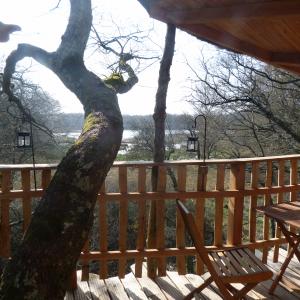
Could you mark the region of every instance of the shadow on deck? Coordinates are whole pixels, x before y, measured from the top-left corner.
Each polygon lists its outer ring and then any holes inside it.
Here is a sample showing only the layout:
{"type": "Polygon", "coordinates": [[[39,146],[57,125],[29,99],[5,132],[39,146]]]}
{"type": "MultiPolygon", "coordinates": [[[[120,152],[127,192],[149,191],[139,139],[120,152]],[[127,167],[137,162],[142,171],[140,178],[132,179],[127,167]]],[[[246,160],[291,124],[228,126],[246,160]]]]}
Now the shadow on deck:
{"type": "MultiPolygon", "coordinates": [[[[90,274],[90,279],[88,282],[78,281],[78,289],[71,293],[67,293],[65,300],[84,300],[89,299],[94,300],[98,299],[105,300],[145,300],[149,299],[162,300],[171,299],[178,300],[182,299],[192,290],[203,282],[203,278],[199,276],[191,274],[184,275],[180,275],[176,272],[167,272],[167,276],[163,277],[157,277],[154,281],[145,276],[146,269],[143,269],[143,278],[136,278],[133,273],[127,274],[123,280],[116,277],[112,277],[105,280],[100,280],[97,274],[90,274]]],[[[276,288],[274,295],[269,295],[268,290],[272,284],[272,280],[262,282],[247,294],[247,299],[276,299],[293,300],[300,299],[300,263],[294,257],[286,272],[282,282],[276,288]]],[[[212,284],[192,299],[204,299],[221,300],[223,299],[215,285],[212,284]]],[[[279,262],[274,264],[271,260],[272,251],[270,251],[268,262],[268,266],[274,273],[278,271],[285,258],[286,254],[285,250],[280,249],[279,262]]]]}

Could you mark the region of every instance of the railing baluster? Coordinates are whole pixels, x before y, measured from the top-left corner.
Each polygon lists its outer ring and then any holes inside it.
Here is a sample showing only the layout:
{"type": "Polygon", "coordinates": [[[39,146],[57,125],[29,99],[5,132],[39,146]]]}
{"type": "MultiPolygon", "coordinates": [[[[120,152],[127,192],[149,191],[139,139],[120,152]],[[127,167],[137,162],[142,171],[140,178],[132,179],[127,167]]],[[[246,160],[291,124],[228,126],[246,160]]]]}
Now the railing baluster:
{"type": "Polygon", "coordinates": [[[45,191],[49,184],[51,180],[51,169],[43,169],[42,172],[42,189],[45,191]]]}
{"type": "MultiPolygon", "coordinates": [[[[280,160],[279,162],[278,179],[278,186],[282,187],[283,186],[284,186],[285,168],[285,162],[284,160],[280,160]]],[[[279,245],[275,245],[274,250],[273,262],[278,262],[279,250],[279,245]]],[[[276,238],[280,238],[281,236],[281,231],[277,224],[276,225],[276,231],[275,236],[276,238]]],[[[283,194],[284,193],[280,192],[277,197],[277,203],[282,203],[283,201],[283,194]]]]}
{"type": "Polygon", "coordinates": [[[30,171],[29,169],[25,169],[21,171],[22,188],[23,192],[23,201],[22,205],[23,209],[23,233],[27,229],[31,218],[31,210],[32,210],[31,206],[31,202],[30,189],[31,191],[30,182],[30,171]]]}
{"type": "MultiPolygon", "coordinates": [[[[177,248],[182,249],[185,247],[185,230],[183,220],[177,207],[176,212],[176,244],[177,248]]],[[[179,166],[177,167],[178,177],[178,191],[183,192],[186,190],[186,167],[184,166],[179,166]]],[[[178,256],[176,259],[178,273],[181,275],[186,274],[186,268],[185,257],[183,256],[178,256]]],[[[183,200],[185,199],[180,199],[183,200]]]]}
{"type": "MultiPolygon", "coordinates": [[[[290,162],[290,185],[294,186],[297,185],[298,175],[298,159],[291,159],[290,162]]],[[[293,190],[290,194],[290,201],[297,201],[297,191],[293,190]]]]}
{"type": "MultiPolygon", "coordinates": [[[[137,250],[144,250],[146,239],[146,199],[142,196],[138,201],[138,222],[137,243],[137,250]]],[[[146,192],[146,167],[144,166],[139,166],[138,171],[138,192],[142,194],[146,192]]],[[[135,276],[137,277],[141,277],[142,275],[142,270],[143,258],[137,258],[136,260],[135,271],[135,276]]]]}
{"type": "MultiPolygon", "coordinates": [[[[82,264],[82,275],[81,280],[84,281],[88,281],[89,279],[89,260],[85,259],[83,255],[83,259],[81,260],[82,264]]],[[[84,254],[88,254],[89,252],[89,238],[85,243],[84,247],[83,248],[83,253],[84,254]]]]}
{"type": "Polygon", "coordinates": [[[240,245],[242,242],[243,217],[244,199],[244,195],[243,193],[245,185],[245,163],[231,163],[230,182],[230,190],[236,190],[239,192],[236,196],[229,199],[228,208],[228,227],[227,240],[228,244],[233,245],[240,245]]]}
{"type": "MultiPolygon", "coordinates": [[[[249,238],[250,242],[255,242],[256,240],[256,219],[257,195],[255,194],[251,196],[250,200],[249,219],[249,238]]],[[[258,162],[254,162],[252,163],[251,180],[251,187],[253,190],[257,189],[258,185],[258,178],[259,164],[258,162]]]]}
{"type": "MultiPolygon", "coordinates": [[[[157,201],[156,208],[156,217],[157,239],[157,249],[164,249],[165,247],[165,201],[163,197],[159,197],[157,201]]],[[[166,188],[166,167],[164,166],[159,166],[158,174],[158,178],[157,191],[160,193],[164,193],[166,188]]],[[[160,257],[157,261],[158,269],[158,276],[165,276],[166,274],[166,261],[164,257],[160,257]]]]}
{"type": "MultiPolygon", "coordinates": [[[[3,198],[5,199],[1,199],[1,207],[0,240],[0,256],[4,258],[9,258],[11,253],[11,249],[10,240],[11,236],[10,235],[11,230],[10,229],[9,219],[10,199],[8,198],[3,198]]],[[[5,170],[1,172],[2,176],[1,189],[4,194],[10,191],[11,185],[11,171],[9,170],[5,170]]]]}
{"type": "MultiPolygon", "coordinates": [[[[298,160],[296,159],[291,159],[290,162],[290,184],[291,186],[295,186],[297,184],[298,170],[298,160]]],[[[290,192],[289,199],[291,201],[297,201],[297,191],[294,190],[290,192]]],[[[292,226],[291,225],[289,230],[294,233],[296,232],[296,228],[292,226]]],[[[288,252],[290,252],[290,246],[288,243],[288,252]]]]}
{"type": "MultiPolygon", "coordinates": [[[[126,251],[127,247],[127,236],[128,214],[128,200],[126,196],[127,196],[127,168],[120,165],[119,170],[119,184],[120,192],[122,196],[120,200],[119,211],[119,250],[122,251],[126,251]]],[[[119,260],[119,275],[120,279],[125,277],[126,265],[127,261],[123,258],[119,260]]]]}
{"type": "MultiPolygon", "coordinates": [[[[267,164],[266,174],[265,185],[266,188],[272,188],[273,165],[272,161],[268,161],[267,164]]],[[[270,236],[269,232],[270,230],[270,219],[264,215],[263,220],[263,236],[264,240],[269,240],[270,236]]],[[[271,201],[271,195],[272,194],[268,193],[264,196],[264,204],[265,206],[270,205],[271,201]]],[[[262,261],[265,263],[267,263],[268,252],[268,248],[264,248],[263,251],[262,257],[262,261]]]]}
{"type": "MultiPolygon", "coordinates": [[[[220,196],[219,196],[215,198],[215,214],[214,235],[214,245],[219,246],[223,245],[223,207],[224,197],[220,196]]],[[[224,164],[221,164],[217,165],[217,172],[216,185],[215,189],[218,191],[224,191],[225,170],[225,166],[224,164]]]]}
{"type": "MultiPolygon", "coordinates": [[[[105,189],[105,184],[104,182],[100,190],[99,205],[99,246],[100,250],[102,253],[106,253],[108,248],[107,241],[107,216],[106,211],[107,209],[106,204],[106,200],[104,196],[106,192],[105,189]]],[[[100,268],[99,273],[101,279],[105,279],[108,277],[107,262],[106,260],[100,260],[99,264],[100,268]]]]}
{"type": "MultiPolygon", "coordinates": [[[[205,198],[203,197],[199,197],[196,199],[195,212],[195,216],[196,226],[197,226],[201,236],[199,238],[203,240],[204,240],[204,233],[205,211],[205,198]]],[[[197,187],[197,191],[206,191],[207,175],[208,169],[207,165],[200,165],[198,166],[197,187]]],[[[199,274],[203,274],[204,272],[204,268],[203,263],[199,256],[197,256],[196,265],[196,273],[199,274]]]]}

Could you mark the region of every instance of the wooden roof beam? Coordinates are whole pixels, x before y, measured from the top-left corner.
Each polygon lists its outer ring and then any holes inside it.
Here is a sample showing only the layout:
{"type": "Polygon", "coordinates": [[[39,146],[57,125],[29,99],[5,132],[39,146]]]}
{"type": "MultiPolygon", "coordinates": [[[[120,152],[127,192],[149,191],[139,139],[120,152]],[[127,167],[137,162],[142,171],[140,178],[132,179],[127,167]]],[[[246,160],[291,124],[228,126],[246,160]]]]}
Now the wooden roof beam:
{"type": "Polygon", "coordinates": [[[271,53],[266,50],[248,42],[241,40],[227,32],[222,32],[205,25],[197,25],[181,24],[183,25],[178,27],[202,40],[213,44],[223,48],[235,51],[241,53],[245,53],[270,63],[271,53]]]}
{"type": "Polygon", "coordinates": [[[300,65],[300,52],[287,53],[281,52],[273,52],[271,53],[270,54],[270,63],[278,64],[291,65],[300,65]]]}
{"type": "Polygon", "coordinates": [[[189,10],[185,9],[181,10],[166,10],[159,16],[155,16],[155,12],[159,14],[159,8],[153,10],[153,17],[164,17],[163,21],[167,21],[176,24],[199,24],[211,21],[215,21],[227,19],[237,20],[251,18],[267,18],[284,16],[299,15],[300,11],[300,1],[291,1],[284,0],[286,1],[259,2],[253,3],[246,3],[231,5],[211,7],[207,7],[193,8],[189,10]]]}

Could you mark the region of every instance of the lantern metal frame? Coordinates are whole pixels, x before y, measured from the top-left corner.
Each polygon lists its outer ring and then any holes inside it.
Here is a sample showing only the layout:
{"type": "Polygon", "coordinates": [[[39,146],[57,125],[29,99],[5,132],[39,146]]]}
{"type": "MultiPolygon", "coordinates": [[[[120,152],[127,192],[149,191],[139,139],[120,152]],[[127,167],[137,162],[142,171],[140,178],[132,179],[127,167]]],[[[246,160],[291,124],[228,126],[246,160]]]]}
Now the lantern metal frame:
{"type": "Polygon", "coordinates": [[[199,160],[200,158],[200,148],[199,139],[197,135],[196,134],[197,121],[199,117],[203,118],[204,122],[204,129],[203,148],[203,161],[205,164],[206,156],[206,148],[207,128],[207,119],[205,115],[201,114],[200,114],[196,116],[194,120],[194,125],[193,123],[192,128],[190,131],[191,135],[188,137],[187,142],[187,147],[186,151],[189,152],[197,152],[197,156],[199,160]]]}
{"type": "Polygon", "coordinates": [[[17,148],[31,148],[32,145],[31,140],[31,136],[29,132],[19,131],[17,133],[17,148]]]}
{"type": "Polygon", "coordinates": [[[32,117],[30,111],[28,111],[27,117],[26,119],[24,115],[23,118],[23,122],[29,122],[30,132],[21,131],[17,132],[17,143],[16,147],[20,149],[27,149],[31,148],[32,156],[33,171],[34,179],[34,184],[35,190],[37,190],[37,186],[36,169],[35,164],[36,166],[35,159],[35,151],[33,137],[33,132],[32,117]],[[19,144],[20,139],[18,138],[23,137],[23,145],[19,144]],[[26,139],[27,136],[30,139],[26,139]],[[29,141],[29,143],[26,143],[26,141],[29,141]]]}

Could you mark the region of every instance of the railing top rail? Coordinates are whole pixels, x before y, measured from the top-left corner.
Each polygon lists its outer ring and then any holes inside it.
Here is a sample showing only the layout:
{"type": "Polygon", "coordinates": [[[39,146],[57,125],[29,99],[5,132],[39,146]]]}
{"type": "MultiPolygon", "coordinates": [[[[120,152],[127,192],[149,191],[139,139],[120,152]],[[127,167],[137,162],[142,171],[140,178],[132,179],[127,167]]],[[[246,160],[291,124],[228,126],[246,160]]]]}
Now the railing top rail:
{"type": "MultiPolygon", "coordinates": [[[[19,170],[30,169],[30,170],[34,168],[32,164],[0,164],[0,172],[6,170],[19,170]]],[[[59,164],[36,164],[35,167],[36,170],[51,169],[56,169],[58,165],[59,164]]]]}
{"type": "MultiPolygon", "coordinates": [[[[242,158],[230,159],[210,159],[205,161],[206,165],[215,164],[221,164],[244,163],[258,162],[275,161],[295,159],[300,159],[300,154],[294,154],[292,155],[273,156],[263,157],[242,158]]],[[[147,166],[152,167],[150,166],[168,165],[172,166],[173,165],[199,165],[204,164],[202,160],[175,160],[173,161],[166,161],[162,163],[155,163],[151,161],[115,161],[113,165],[117,167],[120,166],[130,167],[147,166]]],[[[16,170],[33,169],[33,164],[0,164],[0,172],[6,170],[16,170]]],[[[47,169],[56,169],[58,164],[36,164],[34,168],[38,170],[47,169]]]]}

